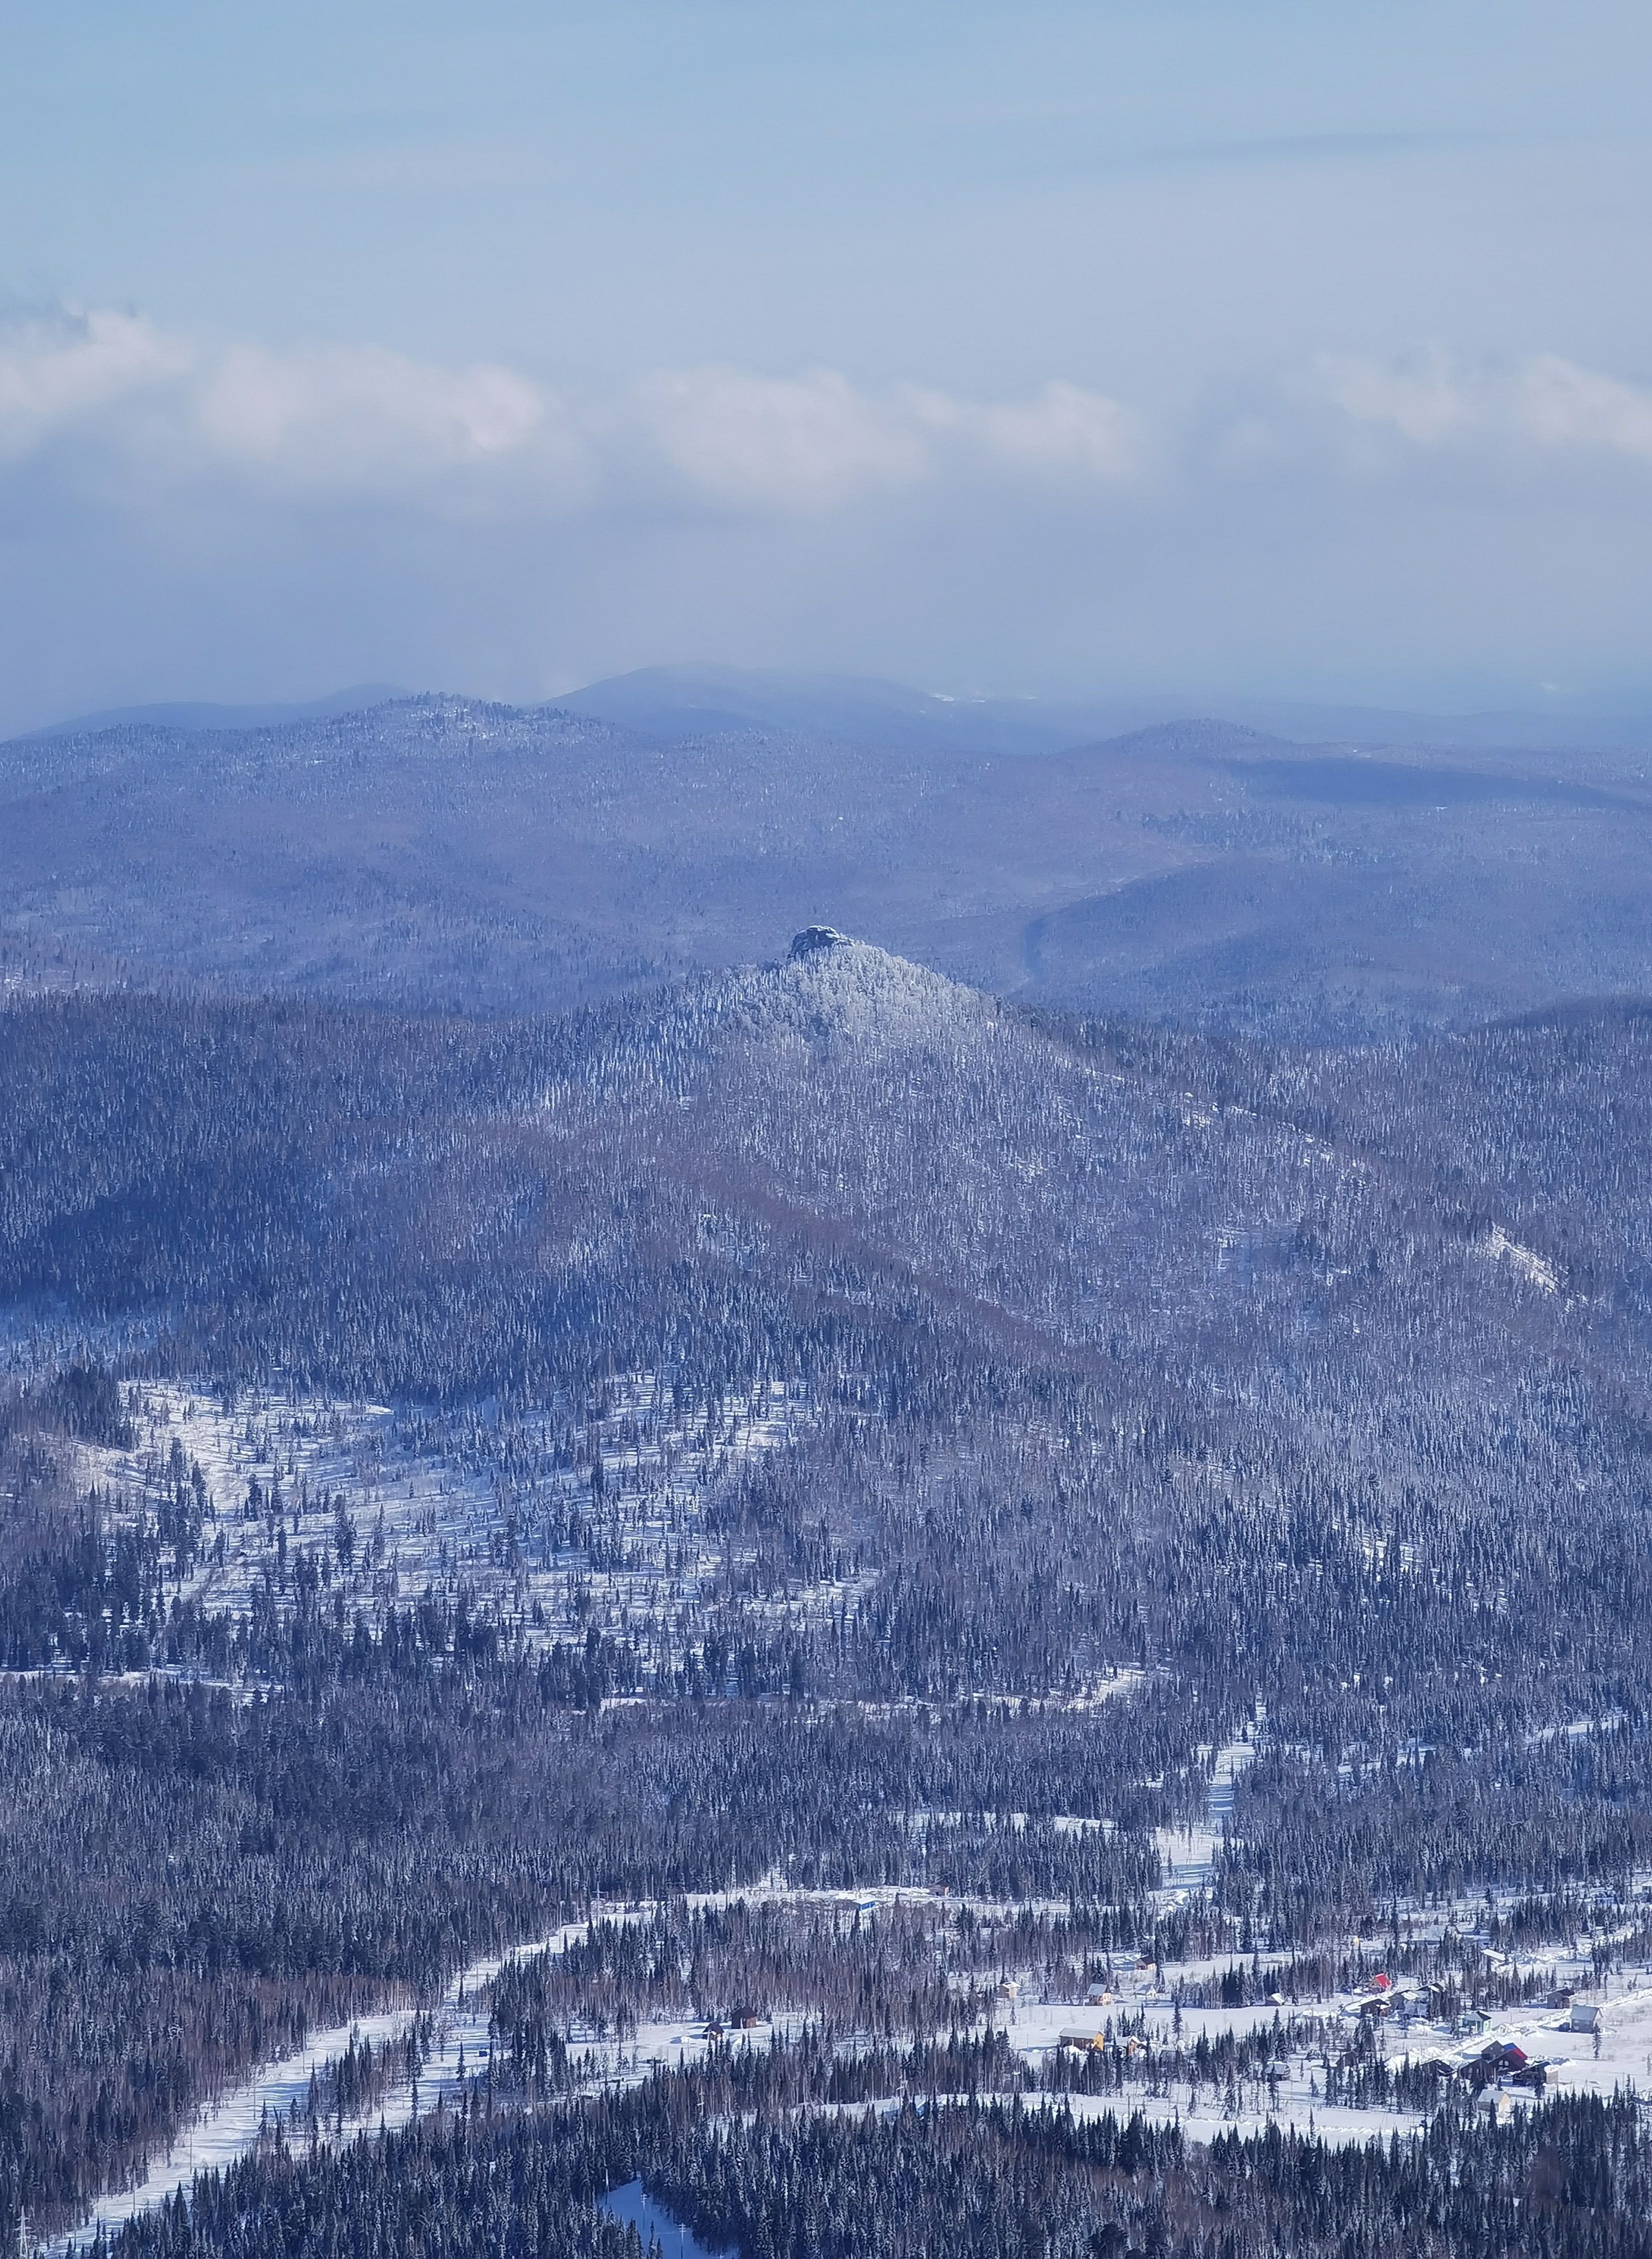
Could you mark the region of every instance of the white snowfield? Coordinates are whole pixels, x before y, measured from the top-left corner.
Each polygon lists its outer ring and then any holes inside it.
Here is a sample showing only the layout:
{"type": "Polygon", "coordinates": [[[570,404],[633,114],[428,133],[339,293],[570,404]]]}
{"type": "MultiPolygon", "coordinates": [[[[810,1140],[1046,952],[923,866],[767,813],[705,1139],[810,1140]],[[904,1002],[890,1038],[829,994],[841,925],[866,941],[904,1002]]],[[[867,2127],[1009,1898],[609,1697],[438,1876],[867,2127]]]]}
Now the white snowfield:
{"type": "Polygon", "coordinates": [[[1135,1692],[1148,1681],[1145,1671],[1121,1664],[1079,1688],[1041,1694],[973,1691],[954,1697],[930,1695],[855,1700],[853,1708],[869,1720],[923,1715],[950,1709],[982,1707],[1022,1714],[1036,1713],[1076,1713],[1093,1710],[1121,1696],[1135,1692]]]}
{"type": "Polygon", "coordinates": [[[1549,1294],[1558,1293],[1562,1281],[1558,1271],[1547,1258],[1512,1237],[1502,1226],[1493,1224],[1479,1244],[1479,1250],[1489,1260],[1505,1263],[1528,1284],[1549,1294]]]}
{"type": "MultiPolygon", "coordinates": [[[[321,1609],[380,1629],[389,1609],[405,1610],[433,1594],[498,1626],[502,1638],[530,1654],[604,1632],[635,1655],[644,1675],[679,1670],[710,1633],[773,1634],[851,1615],[877,1580],[874,1571],[760,1591],[748,1576],[758,1548],[710,1528],[711,1510],[754,1464],[794,1446],[819,1424],[821,1410],[797,1385],[770,1379],[692,1408],[677,1405],[668,1375],[636,1372],[613,1379],[577,1414],[566,1403],[494,1427],[474,1417],[316,1395],[244,1390],[229,1403],[203,1381],[146,1381],[131,1393],[136,1437],[130,1450],[81,1445],[81,1472],[111,1525],[163,1530],[179,1474],[200,1470],[205,1513],[194,1554],[162,1543],[166,1593],[233,1621],[249,1621],[255,1608],[292,1614],[303,1580],[321,1609]]],[[[1015,1709],[1089,1710],[1137,1690],[1146,1674],[1127,1665],[1044,1696],[974,1691],[958,1701],[1015,1709]]],[[[153,1676],[187,1678],[247,1697],[280,1689],[161,1663],[123,1676],[136,1685],[153,1676]]],[[[943,1697],[858,1703],[869,1717],[950,1707],[943,1697]]]]}

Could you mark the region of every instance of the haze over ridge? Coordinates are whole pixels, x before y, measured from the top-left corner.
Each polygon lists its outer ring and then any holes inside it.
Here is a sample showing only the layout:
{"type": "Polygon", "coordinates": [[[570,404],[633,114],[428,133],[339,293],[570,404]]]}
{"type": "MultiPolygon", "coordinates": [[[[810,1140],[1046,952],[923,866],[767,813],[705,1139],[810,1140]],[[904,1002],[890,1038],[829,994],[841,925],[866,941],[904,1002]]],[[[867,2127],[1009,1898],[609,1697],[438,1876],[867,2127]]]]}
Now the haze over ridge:
{"type": "Polygon", "coordinates": [[[330,681],[448,681],[524,702],[665,657],[855,670],[979,689],[1260,696],[1444,710],[1523,709],[1550,696],[1643,705],[1652,339],[1633,272],[1648,182],[1644,15],[1615,0],[1485,23],[1470,0],[1327,31],[1277,5],[1238,28],[1207,6],[941,11],[919,0],[894,25],[811,2],[770,25],[723,3],[536,18],[492,0],[466,18],[289,0],[254,27],[189,1],[142,35],[105,11],[95,69],[49,16],[13,24],[0,179],[29,257],[0,316],[0,499],[19,541],[0,555],[2,728],[170,697],[291,699],[330,681]]]}
{"type": "Polygon", "coordinates": [[[761,959],[802,923],[830,923],[1020,1001],[1339,1041],[1463,1024],[1577,996],[1641,994],[1652,982],[1647,923],[1648,795],[1645,754],[1633,745],[1582,752],[1493,745],[1304,744],[1228,722],[1183,719],[1072,744],[1082,709],[951,702],[875,685],[666,672],[533,709],[452,697],[405,698],[247,728],[124,724],[16,739],[0,747],[0,932],[29,978],[203,981],[459,1010],[553,1009],[688,971],[761,959]]]}

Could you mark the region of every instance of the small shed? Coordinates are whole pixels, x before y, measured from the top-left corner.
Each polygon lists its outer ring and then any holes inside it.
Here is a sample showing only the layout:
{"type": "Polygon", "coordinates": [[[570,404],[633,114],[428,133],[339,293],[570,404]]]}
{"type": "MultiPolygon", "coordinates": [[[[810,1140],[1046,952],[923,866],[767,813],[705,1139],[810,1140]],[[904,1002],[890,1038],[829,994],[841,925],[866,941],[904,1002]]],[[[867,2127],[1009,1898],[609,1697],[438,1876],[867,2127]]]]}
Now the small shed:
{"type": "Polygon", "coordinates": [[[1598,2005],[1573,1999],[1570,2006],[1568,2020],[1570,2028],[1574,2031],[1593,2033],[1600,2029],[1602,2014],[1598,2005]]]}

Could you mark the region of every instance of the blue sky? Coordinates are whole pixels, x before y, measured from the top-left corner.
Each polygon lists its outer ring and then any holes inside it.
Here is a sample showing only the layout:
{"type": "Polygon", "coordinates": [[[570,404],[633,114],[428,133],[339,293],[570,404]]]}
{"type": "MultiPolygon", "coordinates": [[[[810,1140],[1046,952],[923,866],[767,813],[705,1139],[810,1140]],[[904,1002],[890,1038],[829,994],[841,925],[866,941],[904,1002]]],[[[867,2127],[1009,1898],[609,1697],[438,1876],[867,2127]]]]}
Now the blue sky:
{"type": "Polygon", "coordinates": [[[294,696],[367,678],[540,696],[599,673],[674,658],[845,667],[952,688],[1278,693],[1443,702],[1641,695],[1652,574],[1651,12],[1626,5],[1119,6],[676,4],[117,6],[72,0],[0,9],[0,723],[145,696],[294,696]]]}

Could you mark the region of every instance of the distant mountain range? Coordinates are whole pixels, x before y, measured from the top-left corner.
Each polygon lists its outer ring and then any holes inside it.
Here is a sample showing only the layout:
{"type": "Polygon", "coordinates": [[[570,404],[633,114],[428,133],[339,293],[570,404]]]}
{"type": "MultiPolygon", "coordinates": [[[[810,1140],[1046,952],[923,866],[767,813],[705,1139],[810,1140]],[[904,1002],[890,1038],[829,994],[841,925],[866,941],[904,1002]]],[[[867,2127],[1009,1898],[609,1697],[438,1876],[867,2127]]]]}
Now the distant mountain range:
{"type": "Polygon", "coordinates": [[[24,733],[32,738],[76,736],[132,726],[204,732],[264,728],[357,711],[409,695],[394,685],[360,684],[308,702],[224,704],[197,702],[177,702],[131,705],[78,716],[24,733]]]}
{"type": "MultiPolygon", "coordinates": [[[[595,683],[558,699],[560,705],[631,728],[673,738],[742,725],[832,737],[843,743],[908,751],[946,747],[986,753],[1050,752],[1182,719],[1190,709],[1186,697],[1060,700],[959,695],[925,692],[871,678],[701,666],[648,667],[595,683]]],[[[1226,695],[1200,700],[1197,709],[1232,723],[1300,743],[1340,742],[1364,746],[1535,751],[1652,745],[1652,716],[1557,703],[1547,710],[1511,709],[1442,714],[1341,704],[1226,695]]]]}
{"type": "Polygon", "coordinates": [[[207,718],[118,720],[0,745],[0,973],[32,983],[130,981],[297,992],[429,1009],[539,1011],[772,955],[804,923],[832,923],[979,987],[1050,1007],[1321,1041],[1460,1025],[1580,995],[1645,994],[1652,983],[1652,788],[1640,752],[1304,743],[1227,720],[1173,719],[1075,743],[1076,711],[945,701],[869,682],[660,669],[532,709],[447,697],[400,697],[246,726],[207,718]]]}
{"type": "MultiPolygon", "coordinates": [[[[878,678],[783,670],[687,665],[651,666],[596,681],[549,702],[666,741],[751,728],[801,735],[874,750],[951,750],[997,754],[1050,752],[1182,719],[1190,709],[1186,697],[1050,699],[926,692],[878,678]]],[[[1560,702],[1543,709],[1506,709],[1448,713],[1226,695],[1198,701],[1198,709],[1235,724],[1299,743],[1335,742],[1371,748],[1416,748],[1535,752],[1652,746],[1652,714],[1560,702]]],[[[305,702],[233,704],[177,702],[122,706],[45,725],[25,734],[34,737],[78,735],[129,724],[205,732],[279,726],[356,711],[413,695],[396,686],[368,682],[305,702]]]]}

